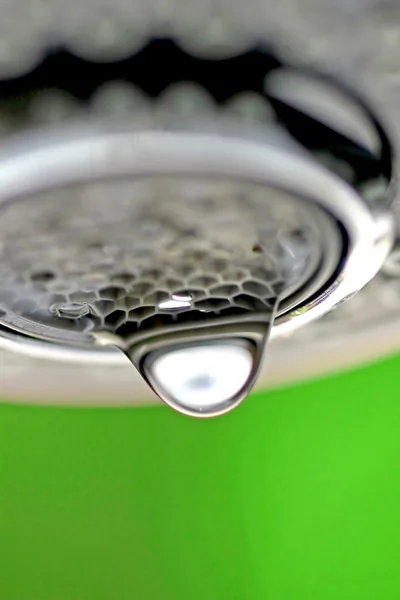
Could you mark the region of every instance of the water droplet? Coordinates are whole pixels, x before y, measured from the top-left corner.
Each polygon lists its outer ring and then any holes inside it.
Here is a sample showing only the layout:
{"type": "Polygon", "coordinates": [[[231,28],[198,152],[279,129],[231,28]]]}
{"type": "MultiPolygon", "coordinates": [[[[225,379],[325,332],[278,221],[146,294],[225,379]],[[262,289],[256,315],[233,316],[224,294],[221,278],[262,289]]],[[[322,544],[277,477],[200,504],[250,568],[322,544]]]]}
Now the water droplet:
{"type": "Polygon", "coordinates": [[[77,319],[81,318],[89,314],[90,310],[89,305],[84,303],[76,303],[72,302],[74,303],[56,305],[52,307],[52,310],[59,318],[77,319]]]}
{"type": "Polygon", "coordinates": [[[236,401],[239,393],[245,388],[253,370],[253,356],[248,346],[228,342],[214,343],[170,350],[155,359],[150,366],[151,376],[162,397],[169,398],[185,410],[192,412],[212,413],[217,411],[227,403],[236,401]]]}
{"type": "Polygon", "coordinates": [[[177,301],[184,302],[189,302],[193,299],[191,295],[186,294],[173,294],[172,297],[172,299],[177,301]]]}
{"type": "Polygon", "coordinates": [[[191,305],[189,301],[177,299],[171,299],[173,300],[169,300],[159,303],[158,307],[163,310],[187,308],[190,308],[191,305]]]}

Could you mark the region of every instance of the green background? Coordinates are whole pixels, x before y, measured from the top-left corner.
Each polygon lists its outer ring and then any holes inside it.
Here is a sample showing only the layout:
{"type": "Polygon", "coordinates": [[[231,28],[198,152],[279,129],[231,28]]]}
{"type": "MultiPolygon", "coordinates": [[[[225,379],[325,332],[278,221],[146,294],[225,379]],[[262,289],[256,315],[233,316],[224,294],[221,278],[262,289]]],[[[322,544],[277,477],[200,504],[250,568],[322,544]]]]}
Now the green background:
{"type": "Polygon", "coordinates": [[[394,357],[369,367],[291,388],[251,397],[232,414],[215,420],[199,421],[183,417],[163,407],[120,409],[69,409],[0,405],[0,598],[6,600],[180,600],[186,599],[339,600],[400,599],[400,357],[394,357]]]}

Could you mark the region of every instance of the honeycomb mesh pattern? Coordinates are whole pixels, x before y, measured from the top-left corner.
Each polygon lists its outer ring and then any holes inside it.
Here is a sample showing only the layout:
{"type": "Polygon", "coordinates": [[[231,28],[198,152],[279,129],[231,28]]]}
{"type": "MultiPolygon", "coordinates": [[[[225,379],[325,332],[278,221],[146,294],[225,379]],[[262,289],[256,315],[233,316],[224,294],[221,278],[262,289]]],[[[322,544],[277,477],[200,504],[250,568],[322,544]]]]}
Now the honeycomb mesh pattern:
{"type": "MultiPolygon", "coordinates": [[[[175,255],[170,250],[171,238],[164,247],[162,238],[171,230],[170,216],[161,216],[159,203],[152,217],[142,215],[132,223],[126,211],[112,235],[117,236],[120,255],[108,238],[110,210],[104,224],[97,209],[86,219],[101,233],[100,240],[88,241],[88,228],[77,236],[91,191],[79,196],[72,211],[63,211],[61,227],[54,210],[40,209],[40,200],[33,199],[34,215],[29,215],[26,207],[10,210],[13,217],[3,219],[2,289],[0,299],[6,320],[25,328],[33,323],[79,332],[107,329],[123,336],[143,327],[185,320],[185,315],[202,319],[211,312],[219,315],[258,310],[272,310],[273,300],[286,288],[301,287],[316,268],[319,241],[300,218],[301,227],[274,222],[275,216],[259,213],[254,222],[268,222],[270,229],[262,232],[254,223],[246,233],[246,219],[236,206],[236,219],[240,214],[233,245],[212,242],[191,223],[178,226],[179,250],[175,255]],[[148,230],[155,232],[152,244],[146,244],[139,234],[148,230]],[[240,248],[239,239],[251,240],[251,260],[246,258],[248,249],[240,248]],[[167,303],[182,303],[182,307],[162,308],[167,303]],[[298,257],[295,261],[290,248],[294,243],[298,257]],[[22,223],[28,223],[35,236],[30,235],[22,223]],[[124,235],[122,222],[131,226],[124,235]],[[150,245],[157,248],[157,257],[152,254],[150,245]],[[171,263],[180,267],[170,272],[171,263]],[[78,271],[79,261],[87,264],[78,271]],[[35,224],[35,213],[41,222],[35,224]],[[274,238],[277,244],[267,243],[274,238]]],[[[254,13],[249,21],[239,4],[223,3],[217,10],[210,4],[198,11],[191,1],[183,11],[176,1],[164,6],[164,11],[153,1],[141,13],[140,27],[135,29],[128,3],[120,1],[97,11],[89,1],[67,12],[53,0],[44,13],[40,3],[28,9],[22,1],[4,7],[8,31],[14,31],[14,53],[7,52],[7,33],[0,34],[4,49],[2,57],[5,76],[12,74],[17,56],[38,56],[50,41],[55,39],[88,60],[116,60],[127,56],[144,46],[152,35],[171,35],[190,53],[215,57],[235,55],[251,47],[263,28],[254,13]],[[20,53],[15,51],[18,16],[23,9],[32,16],[31,39],[25,39],[20,53]]],[[[121,82],[114,82],[101,88],[87,106],[57,91],[14,100],[0,107],[0,133],[10,133],[34,125],[57,123],[65,119],[119,116],[135,113],[150,114],[152,122],[158,124],[171,117],[214,116],[219,110],[204,91],[189,85],[173,86],[149,109],[149,100],[133,87],[121,82]]],[[[328,35],[327,25],[337,33],[336,25],[343,25],[343,9],[309,0],[302,2],[273,3],[273,17],[293,49],[306,32],[304,10],[314,34],[309,44],[303,45],[302,58],[310,61],[319,56],[323,61],[332,49],[332,34],[328,35]],[[296,31],[289,35],[294,22],[296,31]]],[[[276,117],[263,97],[245,92],[227,103],[223,110],[248,123],[267,123],[276,117]]],[[[348,165],[335,161],[333,167],[350,180],[348,165]]],[[[177,204],[169,200],[165,203],[182,215],[182,200],[177,204]]],[[[261,37],[265,39],[274,32],[271,22],[261,37]]],[[[111,196],[120,203],[120,192],[110,191],[111,196]]],[[[254,2],[254,7],[261,16],[261,3],[254,2]]],[[[354,2],[354,14],[361,15],[358,4],[354,2]]],[[[72,206],[74,202],[69,198],[61,204],[72,206]]],[[[197,219],[205,221],[203,208],[197,219]]],[[[92,196],[103,193],[97,189],[92,196]]]]}
{"type": "Polygon", "coordinates": [[[36,333],[49,327],[72,332],[109,331],[124,337],[144,328],[208,318],[212,315],[234,315],[257,311],[271,314],[277,297],[306,283],[318,266],[322,234],[302,205],[282,192],[267,190],[259,186],[228,181],[162,178],[88,184],[46,193],[5,207],[0,223],[1,255],[0,268],[0,306],[3,312],[2,320],[36,333]]]}
{"type": "MultiPolygon", "coordinates": [[[[148,1],[131,3],[126,0],[104,0],[100,3],[89,0],[71,2],[30,0],[3,0],[2,5],[2,21],[0,25],[0,79],[26,72],[37,64],[46,48],[62,44],[81,56],[96,60],[113,60],[123,58],[143,47],[150,35],[173,35],[185,49],[196,55],[219,57],[238,53],[253,45],[256,39],[273,41],[283,55],[308,64],[317,63],[325,70],[332,70],[347,75],[375,98],[386,113],[386,119],[397,144],[400,135],[398,57],[400,41],[400,10],[397,2],[390,0],[351,0],[346,1],[316,0],[254,0],[246,3],[228,0],[198,4],[192,0],[148,1]]],[[[326,335],[339,337],[351,327],[365,329],[388,318],[394,321],[399,317],[399,283],[381,275],[349,303],[340,307],[329,316],[297,332],[289,342],[290,346],[297,343],[302,352],[305,340],[326,335]]],[[[61,99],[55,94],[45,99],[42,95],[29,119],[14,103],[11,113],[6,107],[5,119],[0,119],[0,131],[8,132],[30,124],[61,120],[82,109],[70,98],[61,99]]],[[[45,282],[34,282],[38,289],[45,284],[51,288],[49,278],[45,282]]],[[[12,354],[2,355],[2,362],[11,361],[12,354]]],[[[135,105],[138,95],[134,93],[131,99],[135,105]]],[[[117,110],[124,110],[124,99],[117,110]]],[[[20,279],[24,280],[24,272],[21,266],[20,279]]]]}

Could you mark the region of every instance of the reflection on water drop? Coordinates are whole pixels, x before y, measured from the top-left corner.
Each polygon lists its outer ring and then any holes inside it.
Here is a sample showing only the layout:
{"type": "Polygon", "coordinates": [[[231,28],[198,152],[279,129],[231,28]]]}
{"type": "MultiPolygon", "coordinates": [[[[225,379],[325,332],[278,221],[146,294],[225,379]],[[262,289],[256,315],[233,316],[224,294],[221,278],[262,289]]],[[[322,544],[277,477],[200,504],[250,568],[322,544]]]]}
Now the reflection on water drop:
{"type": "Polygon", "coordinates": [[[192,300],[192,296],[190,295],[173,294],[172,296],[173,300],[178,301],[185,302],[189,302],[192,300]]]}
{"type": "Polygon", "coordinates": [[[193,300],[193,296],[187,293],[175,293],[177,294],[172,294],[171,299],[165,300],[158,304],[158,308],[163,310],[189,308],[191,307],[191,301],[193,300]]]}
{"type": "Polygon", "coordinates": [[[159,309],[167,310],[172,309],[190,308],[190,302],[180,300],[172,299],[174,300],[169,300],[162,302],[158,304],[159,309]]]}
{"type": "Polygon", "coordinates": [[[162,392],[184,408],[200,411],[204,410],[211,411],[222,405],[226,402],[236,398],[237,394],[245,387],[253,368],[253,358],[250,348],[227,341],[216,344],[209,344],[178,349],[169,351],[156,358],[151,367],[152,376],[157,386],[162,392]]]}
{"type": "Polygon", "coordinates": [[[67,304],[61,304],[53,306],[52,310],[58,317],[72,319],[78,319],[83,317],[89,314],[90,310],[89,305],[85,303],[71,303],[67,304]]]}

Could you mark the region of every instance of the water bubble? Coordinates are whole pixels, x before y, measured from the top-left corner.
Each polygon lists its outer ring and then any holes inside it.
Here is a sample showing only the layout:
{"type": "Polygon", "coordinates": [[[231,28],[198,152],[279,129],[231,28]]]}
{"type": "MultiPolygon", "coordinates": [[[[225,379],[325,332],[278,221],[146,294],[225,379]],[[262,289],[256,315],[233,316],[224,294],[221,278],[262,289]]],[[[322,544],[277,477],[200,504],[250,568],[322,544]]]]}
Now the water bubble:
{"type": "Polygon", "coordinates": [[[56,305],[52,307],[52,312],[54,312],[58,317],[62,318],[75,319],[79,319],[89,314],[90,310],[89,304],[72,302],[73,303],[68,303],[56,305]]]}
{"type": "Polygon", "coordinates": [[[226,411],[228,406],[237,404],[242,391],[246,389],[254,368],[254,358],[249,346],[245,344],[241,345],[228,339],[217,343],[208,343],[170,349],[154,359],[150,357],[147,361],[150,376],[156,390],[163,399],[179,410],[190,414],[199,413],[206,415],[226,411]]]}

